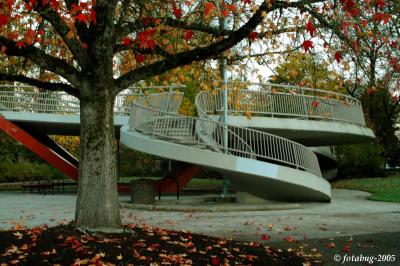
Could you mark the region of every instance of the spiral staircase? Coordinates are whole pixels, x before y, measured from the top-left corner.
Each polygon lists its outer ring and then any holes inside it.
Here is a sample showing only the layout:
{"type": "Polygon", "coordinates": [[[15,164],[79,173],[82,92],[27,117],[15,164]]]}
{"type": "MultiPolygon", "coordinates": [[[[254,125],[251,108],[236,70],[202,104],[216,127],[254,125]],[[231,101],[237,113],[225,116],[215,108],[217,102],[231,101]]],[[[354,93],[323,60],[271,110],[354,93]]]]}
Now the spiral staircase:
{"type": "MultiPolygon", "coordinates": [[[[243,88],[228,90],[228,126],[224,125],[221,120],[223,110],[222,91],[202,92],[197,95],[195,101],[198,117],[191,117],[177,114],[183,97],[183,92],[168,92],[148,95],[133,102],[129,123],[121,128],[121,142],[128,147],[157,156],[199,165],[210,168],[225,174],[236,188],[262,198],[289,201],[329,201],[331,193],[330,183],[323,178],[316,153],[304,145],[327,145],[364,142],[374,138],[372,131],[366,127],[360,102],[356,99],[337,93],[304,88],[271,84],[250,84],[243,88]]],[[[329,158],[329,153],[320,148],[314,148],[322,157],[329,158]]]]}

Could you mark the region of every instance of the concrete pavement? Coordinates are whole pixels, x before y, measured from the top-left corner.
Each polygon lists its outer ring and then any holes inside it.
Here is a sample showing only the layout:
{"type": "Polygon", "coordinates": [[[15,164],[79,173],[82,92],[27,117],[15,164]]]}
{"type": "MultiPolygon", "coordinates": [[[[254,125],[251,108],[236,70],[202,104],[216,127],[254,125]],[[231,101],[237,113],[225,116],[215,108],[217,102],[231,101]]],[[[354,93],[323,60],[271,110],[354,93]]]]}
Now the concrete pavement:
{"type": "MultiPolygon", "coordinates": [[[[299,208],[294,209],[263,211],[202,212],[157,211],[141,210],[122,208],[121,213],[125,223],[145,224],[175,230],[185,230],[197,233],[227,238],[250,241],[261,241],[261,234],[268,234],[270,242],[278,242],[288,237],[300,240],[307,238],[327,238],[365,234],[400,231],[400,204],[370,201],[366,199],[369,193],[359,191],[341,190],[333,190],[333,198],[331,203],[300,203],[299,208]]],[[[76,199],[75,195],[44,195],[0,192],[0,230],[8,229],[17,223],[30,227],[45,223],[51,226],[73,220],[76,199]]],[[[121,201],[127,201],[129,197],[121,197],[121,201]]]]}

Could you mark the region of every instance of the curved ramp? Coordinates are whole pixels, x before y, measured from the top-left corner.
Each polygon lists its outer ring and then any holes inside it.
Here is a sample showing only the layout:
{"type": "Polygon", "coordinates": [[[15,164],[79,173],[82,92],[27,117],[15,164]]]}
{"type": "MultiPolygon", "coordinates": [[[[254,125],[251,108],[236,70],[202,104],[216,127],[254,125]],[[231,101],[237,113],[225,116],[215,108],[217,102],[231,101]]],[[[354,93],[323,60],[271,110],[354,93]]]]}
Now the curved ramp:
{"type": "MultiPolygon", "coordinates": [[[[275,84],[243,83],[229,85],[228,94],[228,125],[251,128],[263,131],[293,140],[307,146],[321,146],[347,144],[362,143],[370,141],[375,138],[373,131],[366,126],[361,104],[359,100],[349,96],[333,92],[300,87],[275,84]]],[[[196,106],[198,111],[203,112],[215,120],[219,120],[223,110],[223,91],[219,90],[215,92],[200,92],[196,98],[196,106]]]]}
{"type": "MultiPolygon", "coordinates": [[[[373,131],[366,126],[360,101],[352,97],[334,92],[315,89],[277,84],[245,83],[231,83],[227,91],[228,101],[228,125],[233,126],[251,128],[277,135],[297,142],[307,146],[312,146],[311,150],[316,153],[324,178],[328,180],[334,178],[337,173],[337,165],[336,158],[330,152],[330,148],[326,150],[320,146],[360,143],[368,142],[375,138],[373,131]]],[[[223,110],[223,90],[210,92],[204,91],[196,95],[196,105],[198,112],[204,117],[208,117],[216,121],[220,121],[223,110]]]]}
{"type": "Polygon", "coordinates": [[[176,160],[208,167],[226,174],[233,184],[240,189],[266,199],[306,201],[330,201],[331,185],[322,177],[317,158],[314,153],[302,145],[286,139],[260,131],[246,128],[231,126],[227,128],[222,124],[211,119],[203,112],[199,112],[200,119],[176,114],[184,94],[175,92],[167,93],[154,94],[141,98],[133,103],[129,124],[121,128],[121,143],[131,148],[155,155],[176,160]],[[224,144],[224,130],[227,130],[228,142],[224,144]]]}

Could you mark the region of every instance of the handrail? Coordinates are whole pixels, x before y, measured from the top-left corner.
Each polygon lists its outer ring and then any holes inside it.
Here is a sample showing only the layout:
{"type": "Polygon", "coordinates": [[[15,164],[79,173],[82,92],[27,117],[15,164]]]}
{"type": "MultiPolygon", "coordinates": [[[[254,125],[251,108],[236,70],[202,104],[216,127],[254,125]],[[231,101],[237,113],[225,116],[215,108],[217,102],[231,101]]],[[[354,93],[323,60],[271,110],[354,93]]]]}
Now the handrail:
{"type": "MultiPolygon", "coordinates": [[[[133,103],[132,110],[129,122],[130,129],[138,131],[150,136],[164,139],[186,145],[193,146],[198,148],[207,147],[216,152],[224,152],[223,140],[224,124],[213,120],[203,111],[199,109],[199,114],[206,117],[195,118],[153,108],[146,103],[147,99],[144,96],[133,103]],[[205,139],[200,136],[200,131],[195,129],[197,125],[209,138],[205,139]]],[[[228,154],[234,155],[239,157],[252,158],[276,162],[292,167],[311,172],[321,177],[321,174],[316,155],[311,151],[302,145],[287,139],[260,131],[241,127],[229,126],[227,130],[229,138],[228,149],[228,154]]],[[[153,94],[150,97],[154,99],[165,97],[176,97],[176,92],[153,94]]],[[[196,105],[199,100],[196,96],[196,105]]]]}
{"type": "MultiPolygon", "coordinates": [[[[228,111],[236,113],[245,113],[256,116],[261,115],[268,116],[290,117],[308,119],[315,119],[346,122],[355,124],[365,126],[365,122],[361,104],[359,100],[350,96],[334,92],[320,90],[287,85],[267,83],[234,83],[232,82],[228,91],[228,111]]],[[[208,112],[223,112],[223,90],[215,90],[215,109],[208,112]]],[[[200,92],[203,94],[211,92],[200,92]]]]}
{"type": "Polygon", "coordinates": [[[247,88],[252,86],[256,86],[256,88],[252,88],[257,90],[257,86],[258,87],[265,90],[271,90],[274,88],[282,88],[280,89],[302,92],[304,92],[300,94],[307,94],[307,92],[312,95],[312,94],[316,94],[318,93],[328,98],[333,98],[333,96],[341,98],[348,99],[349,102],[356,102],[360,105],[362,104],[361,103],[358,99],[351,96],[336,92],[306,87],[304,87],[293,85],[284,84],[270,83],[247,82],[229,81],[228,84],[233,84],[233,86],[237,86],[240,89],[247,88]]]}
{"type": "MultiPolygon", "coordinates": [[[[222,125],[213,121],[188,116],[180,115],[175,112],[170,112],[165,110],[153,108],[156,106],[160,106],[161,104],[154,103],[156,99],[163,103],[166,99],[177,100],[180,104],[183,93],[177,92],[167,92],[163,93],[153,94],[142,98],[133,103],[129,124],[131,128],[146,134],[158,137],[166,138],[177,142],[195,146],[212,148],[214,150],[220,150],[223,146],[223,134],[222,125]],[[214,141],[209,142],[205,141],[198,129],[199,125],[207,136],[213,138],[214,141]],[[213,132],[204,129],[210,128],[214,128],[213,132]],[[154,105],[149,105],[151,101],[154,105]],[[152,98],[149,102],[149,98],[152,98]]],[[[230,150],[230,154],[235,154],[242,153],[241,157],[252,157],[252,151],[245,141],[239,141],[234,143],[230,150]],[[243,146],[248,147],[243,149],[243,146]]],[[[237,135],[233,132],[229,133],[233,136],[237,135]]]]}
{"type": "MultiPolygon", "coordinates": [[[[37,112],[41,113],[64,114],[79,114],[80,110],[79,99],[62,91],[48,91],[44,92],[24,91],[24,89],[37,89],[36,87],[24,85],[0,85],[0,105],[2,110],[18,112],[27,112],[32,113],[37,112]]],[[[127,116],[129,115],[132,102],[144,94],[142,93],[129,93],[125,90],[118,94],[115,99],[114,106],[114,112],[116,115],[127,116]]],[[[147,89],[175,89],[184,88],[184,85],[169,85],[171,86],[131,87],[128,89],[141,91],[147,89]]]]}

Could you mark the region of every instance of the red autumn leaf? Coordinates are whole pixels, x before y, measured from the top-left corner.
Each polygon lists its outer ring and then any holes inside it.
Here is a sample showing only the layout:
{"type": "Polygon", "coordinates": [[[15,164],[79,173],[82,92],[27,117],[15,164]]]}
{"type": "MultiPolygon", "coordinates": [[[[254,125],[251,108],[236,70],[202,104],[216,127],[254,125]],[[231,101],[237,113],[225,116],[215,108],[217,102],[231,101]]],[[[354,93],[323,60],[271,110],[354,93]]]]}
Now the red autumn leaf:
{"type": "Polygon", "coordinates": [[[91,10],[90,15],[90,22],[94,25],[98,24],[97,23],[96,16],[96,12],[95,10],[91,10]]]}
{"type": "Polygon", "coordinates": [[[88,9],[89,6],[87,2],[83,2],[81,0],[79,5],[82,10],[88,10],[88,9]]]}
{"type": "Polygon", "coordinates": [[[385,5],[385,1],[383,0],[377,0],[377,6],[382,9],[383,9],[385,5]]]}
{"type": "Polygon", "coordinates": [[[173,8],[173,13],[177,19],[180,19],[182,16],[182,10],[178,8],[174,7],[173,8]]]}
{"type": "Polygon", "coordinates": [[[124,46],[129,46],[132,42],[133,41],[129,38],[124,38],[121,40],[121,44],[124,46]]]}
{"type": "Polygon", "coordinates": [[[72,14],[74,15],[82,11],[82,8],[78,5],[76,3],[73,3],[72,5],[71,3],[70,14],[72,14]]]}
{"type": "Polygon", "coordinates": [[[231,12],[235,12],[236,10],[236,6],[233,4],[226,4],[225,3],[224,8],[230,10],[231,12]]]}
{"type": "Polygon", "coordinates": [[[361,24],[364,29],[367,25],[368,24],[368,20],[365,19],[361,21],[361,24]]]}
{"type": "Polygon", "coordinates": [[[8,22],[8,17],[9,16],[5,15],[0,14],[0,27],[7,24],[8,22]]]}
{"type": "Polygon", "coordinates": [[[334,55],[335,59],[337,62],[337,63],[341,63],[340,62],[342,58],[342,56],[340,52],[338,51],[334,53],[336,54],[334,55]]]}
{"type": "Polygon", "coordinates": [[[206,16],[210,15],[211,12],[215,9],[216,9],[216,5],[215,7],[214,3],[210,2],[207,2],[203,4],[204,6],[204,15],[206,16]]]}
{"type": "Polygon", "coordinates": [[[9,9],[12,9],[13,3],[14,5],[14,0],[7,0],[7,5],[9,9]]]}
{"type": "Polygon", "coordinates": [[[20,49],[24,47],[25,47],[25,43],[22,41],[18,41],[15,46],[19,49],[20,49]]]}
{"type": "Polygon", "coordinates": [[[184,40],[187,41],[191,39],[192,39],[193,35],[193,31],[191,30],[185,30],[184,33],[184,40]]]}
{"type": "Polygon", "coordinates": [[[155,29],[148,29],[146,30],[138,33],[137,36],[136,41],[139,42],[139,47],[143,49],[152,49],[153,47],[156,43],[154,40],[150,39],[151,36],[155,35],[156,32],[155,29]]]}
{"type": "Polygon", "coordinates": [[[30,29],[25,33],[24,38],[24,40],[26,45],[30,45],[34,42],[35,36],[35,32],[31,29],[30,29]]]}
{"type": "Polygon", "coordinates": [[[398,61],[398,58],[394,57],[389,59],[391,60],[389,61],[392,66],[394,71],[397,72],[399,72],[400,69],[398,61]]]}
{"type": "Polygon", "coordinates": [[[312,36],[314,36],[317,30],[316,29],[312,21],[311,21],[306,24],[306,28],[307,32],[310,32],[308,33],[312,36]]]}
{"type": "Polygon", "coordinates": [[[257,39],[258,35],[258,33],[254,31],[249,34],[249,38],[251,41],[255,41],[253,40],[257,39]]]}
{"type": "Polygon", "coordinates": [[[145,58],[145,56],[141,54],[140,54],[136,56],[136,59],[137,63],[141,64],[142,63],[144,62],[145,58]]]}
{"type": "Polygon", "coordinates": [[[290,231],[293,229],[288,226],[285,226],[284,229],[286,231],[290,231]]]}
{"type": "Polygon", "coordinates": [[[245,4],[251,4],[251,0],[243,0],[241,1],[245,4]]]}
{"type": "Polygon", "coordinates": [[[351,249],[350,245],[347,244],[343,247],[342,252],[344,252],[349,253],[351,249]]]}
{"type": "Polygon", "coordinates": [[[374,20],[377,21],[381,21],[385,24],[387,24],[392,17],[391,14],[383,13],[377,12],[379,13],[376,13],[373,17],[374,20]]]}
{"type": "Polygon", "coordinates": [[[305,51],[306,52],[308,52],[311,48],[315,47],[313,45],[313,42],[310,40],[305,40],[302,45],[302,46],[305,51]]]}
{"type": "Polygon", "coordinates": [[[58,10],[59,10],[60,5],[60,1],[56,0],[50,0],[50,5],[53,9],[57,11],[58,10]]]}
{"type": "Polygon", "coordinates": [[[267,241],[269,238],[269,237],[267,234],[263,234],[262,233],[261,238],[263,241],[267,241]]]}
{"type": "Polygon", "coordinates": [[[229,15],[229,10],[225,9],[224,10],[223,9],[221,13],[223,17],[228,17],[229,15]]]}
{"type": "Polygon", "coordinates": [[[76,20],[80,23],[88,22],[87,21],[87,16],[81,13],[76,16],[75,17],[76,20]]]}
{"type": "Polygon", "coordinates": [[[389,45],[390,45],[391,48],[396,49],[397,49],[398,45],[399,44],[395,41],[391,41],[389,45]]]}
{"type": "Polygon", "coordinates": [[[211,262],[213,266],[219,266],[220,265],[220,261],[219,258],[215,257],[212,257],[211,262]]]}

